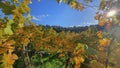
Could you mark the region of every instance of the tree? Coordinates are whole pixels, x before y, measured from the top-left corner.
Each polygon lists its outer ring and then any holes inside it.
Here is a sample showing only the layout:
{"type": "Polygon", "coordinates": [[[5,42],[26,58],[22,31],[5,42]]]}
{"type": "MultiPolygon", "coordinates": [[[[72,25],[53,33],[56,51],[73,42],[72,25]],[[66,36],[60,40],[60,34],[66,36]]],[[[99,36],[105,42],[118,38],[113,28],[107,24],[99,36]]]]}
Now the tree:
{"type": "MultiPolygon", "coordinates": [[[[35,52],[36,51],[42,50],[47,52],[49,58],[50,57],[51,59],[51,55],[54,56],[64,54],[68,56],[64,61],[66,62],[66,68],[71,64],[76,68],[79,68],[81,63],[82,63],[86,60],[84,60],[85,49],[85,45],[91,45],[94,43],[91,43],[91,39],[94,40],[98,38],[92,39],[94,38],[89,38],[87,37],[93,36],[91,37],[96,37],[96,36],[91,34],[93,30],[89,29],[86,32],[90,33],[90,36],[88,35],[84,35],[85,34],[83,31],[83,35],[85,37],[84,41],[88,41],[89,42],[85,42],[81,41],[77,43],[76,42],[80,36],[76,33],[72,32],[63,32],[57,33],[52,29],[44,29],[40,27],[38,27],[29,20],[31,20],[30,9],[28,6],[29,3],[31,3],[31,0],[9,0],[11,1],[5,0],[0,0],[0,7],[1,11],[5,14],[5,17],[4,18],[0,18],[0,59],[0,65],[2,68],[6,67],[7,68],[12,68],[15,60],[19,58],[13,53],[16,48],[16,50],[17,53],[17,50],[21,50],[23,54],[23,60],[25,63],[26,68],[30,68],[32,67],[31,58],[31,53],[35,48],[35,52]],[[27,18],[23,15],[26,14],[28,15],[27,18]],[[13,16],[11,18],[7,17],[9,16],[13,16]],[[28,26],[25,25],[28,24],[28,26]],[[33,44],[30,43],[32,42],[33,44]],[[31,46],[34,45],[33,47],[31,46]],[[57,55],[56,53],[57,50],[57,55]],[[13,62],[8,62],[11,61],[13,62]],[[31,28],[31,32],[30,30],[31,28]],[[67,55],[66,53],[67,51],[67,55]],[[7,56],[7,60],[6,58],[7,56]]],[[[99,5],[99,10],[96,14],[95,20],[96,18],[99,22],[98,24],[102,26],[104,26],[105,30],[101,32],[102,31],[97,32],[98,37],[100,40],[99,39],[100,46],[98,46],[98,48],[103,50],[102,54],[99,53],[99,55],[101,55],[105,54],[105,61],[100,61],[98,62],[105,63],[105,67],[108,68],[108,66],[112,65],[114,64],[109,62],[112,61],[111,56],[117,56],[112,54],[114,52],[117,54],[114,50],[114,49],[118,49],[118,53],[119,52],[119,48],[118,48],[120,45],[119,40],[120,42],[119,35],[119,21],[119,14],[116,15],[111,17],[107,17],[107,12],[108,12],[112,9],[120,7],[119,3],[120,1],[118,0],[101,0],[100,7],[99,5]]],[[[63,2],[69,5],[74,9],[80,10],[80,11],[84,9],[85,7],[85,6],[81,1],[73,0],[58,0],[56,1],[60,4],[62,2],[63,2]]],[[[83,0],[87,3],[93,1],[91,0],[83,0]]],[[[118,59],[120,58],[114,58],[114,60],[118,59]]],[[[22,56],[18,54],[20,58],[22,56]]],[[[117,12],[120,13],[120,11],[117,12]]],[[[97,41],[93,42],[96,43],[96,42],[97,41]]],[[[49,65],[51,64],[49,63],[48,63],[49,65]]],[[[118,63],[117,61],[116,64],[118,63]]]]}
{"type": "MultiPolygon", "coordinates": [[[[0,34],[1,32],[0,37],[0,53],[3,59],[1,62],[3,67],[12,68],[12,66],[14,63],[13,61],[10,66],[8,63],[4,63],[7,62],[4,60],[4,57],[12,58],[10,57],[12,57],[12,53],[14,50],[15,46],[12,46],[16,43],[15,40],[10,38],[12,36],[16,34],[22,33],[21,32],[26,22],[30,20],[30,10],[28,6],[29,2],[29,0],[20,1],[16,0],[12,0],[8,1],[4,0],[0,0],[0,6],[1,10],[5,15],[5,17],[0,19],[0,34]],[[28,18],[25,18],[24,15],[26,13],[28,14],[28,18]],[[12,15],[12,19],[9,19],[8,16],[9,16],[12,15]],[[13,50],[10,52],[8,51],[13,50]],[[2,62],[4,61],[5,61],[6,62],[2,62]]],[[[16,55],[14,54],[13,54],[14,56],[16,55]]]]}
{"type": "MultiPolygon", "coordinates": [[[[100,5],[99,10],[97,13],[95,18],[100,22],[98,24],[102,26],[104,26],[105,30],[100,33],[102,34],[98,33],[98,37],[100,38],[100,47],[98,48],[102,47],[103,52],[106,53],[104,57],[105,57],[105,61],[102,63],[105,63],[105,68],[109,68],[107,67],[110,66],[110,65],[114,67],[115,63],[113,62],[117,62],[110,59],[115,59],[115,57],[114,58],[113,55],[115,49],[118,49],[119,51],[119,45],[120,47],[119,42],[119,37],[120,39],[119,35],[118,31],[119,33],[119,23],[120,25],[119,20],[120,22],[119,17],[119,12],[120,14],[119,10],[116,10],[116,8],[118,9],[120,7],[119,2],[119,0],[114,0],[106,1],[102,0],[100,5]],[[100,12],[101,11],[103,12],[100,12]],[[114,14],[116,15],[113,15],[114,14]]],[[[115,56],[115,55],[117,56],[119,55],[115,54],[114,55],[115,56]]],[[[117,66],[117,63],[116,64],[117,66]]]]}
{"type": "MultiPolygon", "coordinates": [[[[26,24],[27,23],[31,24],[31,25],[35,26],[36,25],[34,25],[30,22],[31,18],[30,13],[30,8],[28,6],[29,3],[31,3],[31,0],[20,0],[22,1],[16,0],[9,0],[11,1],[5,0],[0,0],[0,5],[1,11],[5,14],[5,18],[1,18],[0,21],[0,48],[1,46],[0,50],[0,54],[3,54],[3,57],[7,55],[4,54],[7,54],[7,50],[8,52],[10,48],[8,47],[17,47],[15,46],[11,46],[15,44],[14,42],[17,42],[17,44],[19,44],[23,45],[23,50],[27,51],[26,50],[25,48],[30,41],[31,36],[34,36],[31,33],[28,35],[29,32],[25,32],[23,29],[25,28],[23,28],[26,24]],[[22,35],[22,38],[18,38],[22,40],[22,41],[18,43],[16,40],[11,37],[15,36],[17,37],[19,36],[22,35]],[[27,18],[23,15],[25,14],[28,14],[27,18]],[[10,18],[9,20],[8,16],[12,16],[11,20],[10,18]],[[25,36],[26,33],[28,36],[25,36]]],[[[71,1],[73,0],[66,1],[68,0],[64,0],[65,3],[67,3],[73,7],[71,8],[77,8],[81,10],[83,9],[83,7],[80,3],[75,0],[71,1]]],[[[28,61],[28,68],[31,68],[29,64],[30,64],[28,60],[27,63],[28,61]]],[[[59,3],[63,0],[57,2],[59,2],[59,3]]],[[[36,26],[35,28],[36,31],[36,26]]]]}

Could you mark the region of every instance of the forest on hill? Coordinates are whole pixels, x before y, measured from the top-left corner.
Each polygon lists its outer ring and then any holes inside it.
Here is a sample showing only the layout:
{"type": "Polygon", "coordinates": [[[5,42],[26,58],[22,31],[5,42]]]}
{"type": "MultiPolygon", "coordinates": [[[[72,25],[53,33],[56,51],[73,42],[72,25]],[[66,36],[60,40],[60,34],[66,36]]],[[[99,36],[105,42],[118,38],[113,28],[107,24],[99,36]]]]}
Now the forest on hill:
{"type": "Polygon", "coordinates": [[[104,30],[103,26],[96,25],[84,26],[78,26],[68,27],[56,26],[44,25],[38,25],[41,26],[44,28],[51,28],[57,32],[68,31],[72,32],[79,33],[88,29],[88,28],[100,30],[104,30]]]}
{"type": "MultiPolygon", "coordinates": [[[[112,10],[120,7],[120,0],[101,0],[99,8],[96,14],[95,19],[98,20],[98,25],[94,25],[82,27],[78,26],[70,27],[52,26],[46,25],[37,25],[33,22],[31,20],[32,17],[30,13],[30,9],[28,5],[30,4],[32,0],[0,0],[0,10],[3,14],[4,12],[4,16],[0,17],[0,68],[120,68],[120,39],[120,11],[117,11],[116,15],[115,13],[116,12],[112,10]]],[[[67,4],[67,5],[72,7],[75,10],[80,10],[80,11],[84,10],[86,5],[82,4],[82,2],[81,1],[73,0],[56,0],[56,4],[58,1],[58,4],[63,3],[67,4]]],[[[84,0],[85,3],[90,3],[95,0],[84,0]]],[[[40,0],[38,0],[39,3],[40,0]]]]}

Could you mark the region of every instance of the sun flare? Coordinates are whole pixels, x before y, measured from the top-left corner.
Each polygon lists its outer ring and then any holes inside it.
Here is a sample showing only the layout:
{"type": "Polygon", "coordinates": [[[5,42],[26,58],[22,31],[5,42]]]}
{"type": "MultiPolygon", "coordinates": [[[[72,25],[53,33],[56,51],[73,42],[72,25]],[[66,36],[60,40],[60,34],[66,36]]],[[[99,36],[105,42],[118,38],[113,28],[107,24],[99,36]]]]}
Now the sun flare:
{"type": "Polygon", "coordinates": [[[112,10],[107,13],[107,17],[111,17],[115,15],[116,14],[116,10],[112,10]]]}

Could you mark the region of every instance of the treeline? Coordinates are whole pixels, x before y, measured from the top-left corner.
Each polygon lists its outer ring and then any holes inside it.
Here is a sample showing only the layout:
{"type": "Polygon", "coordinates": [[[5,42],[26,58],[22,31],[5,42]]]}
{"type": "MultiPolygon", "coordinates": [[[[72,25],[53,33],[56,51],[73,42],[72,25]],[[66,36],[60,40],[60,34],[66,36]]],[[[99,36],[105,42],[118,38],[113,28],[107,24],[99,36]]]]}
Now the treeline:
{"type": "Polygon", "coordinates": [[[42,26],[44,28],[51,28],[57,32],[67,31],[79,33],[80,32],[85,31],[89,28],[99,30],[104,30],[104,27],[102,26],[97,25],[83,26],[78,26],[68,27],[56,26],[44,25],[41,24],[37,26],[42,26]]]}

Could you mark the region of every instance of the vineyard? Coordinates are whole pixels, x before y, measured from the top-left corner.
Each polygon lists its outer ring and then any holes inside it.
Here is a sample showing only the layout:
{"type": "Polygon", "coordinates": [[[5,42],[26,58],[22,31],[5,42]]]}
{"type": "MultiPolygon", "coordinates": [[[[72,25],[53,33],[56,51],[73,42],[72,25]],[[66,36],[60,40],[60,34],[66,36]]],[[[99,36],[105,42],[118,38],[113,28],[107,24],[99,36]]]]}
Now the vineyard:
{"type": "MultiPolygon", "coordinates": [[[[0,0],[0,10],[4,15],[5,16],[0,16],[0,68],[120,68],[120,16],[120,1],[118,0],[101,0],[100,3],[99,8],[96,12],[96,16],[94,18],[99,22],[97,23],[99,24],[85,27],[77,27],[65,28],[57,26],[51,26],[37,25],[33,22],[31,21],[32,17],[30,7],[27,5],[31,4],[32,0],[0,0]],[[119,10],[115,11],[113,11],[117,9],[119,10]]],[[[75,10],[82,11],[86,8],[84,4],[82,4],[81,0],[55,0],[58,5],[62,3],[66,4],[75,10]]],[[[95,0],[84,0],[85,3],[90,3],[95,0]]],[[[35,0],[39,3],[41,1],[39,0],[35,0]]],[[[86,5],[90,7],[92,6],[86,5]]]]}

